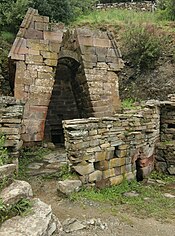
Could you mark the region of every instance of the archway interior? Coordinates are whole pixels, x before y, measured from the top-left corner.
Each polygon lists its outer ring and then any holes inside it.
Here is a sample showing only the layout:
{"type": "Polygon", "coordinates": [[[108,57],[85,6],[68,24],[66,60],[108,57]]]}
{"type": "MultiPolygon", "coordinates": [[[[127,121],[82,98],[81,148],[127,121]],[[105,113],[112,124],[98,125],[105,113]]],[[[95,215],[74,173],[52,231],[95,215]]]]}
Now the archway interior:
{"type": "Polygon", "coordinates": [[[55,144],[59,145],[64,143],[64,136],[63,132],[62,121],[65,120],[79,118],[79,114],[75,96],[74,95],[75,91],[73,89],[72,85],[72,81],[75,79],[76,73],[80,64],[75,60],[71,58],[63,58],[59,59],[56,72],[55,81],[49,106],[46,120],[45,129],[45,140],[50,141],[51,141],[55,144]]]}

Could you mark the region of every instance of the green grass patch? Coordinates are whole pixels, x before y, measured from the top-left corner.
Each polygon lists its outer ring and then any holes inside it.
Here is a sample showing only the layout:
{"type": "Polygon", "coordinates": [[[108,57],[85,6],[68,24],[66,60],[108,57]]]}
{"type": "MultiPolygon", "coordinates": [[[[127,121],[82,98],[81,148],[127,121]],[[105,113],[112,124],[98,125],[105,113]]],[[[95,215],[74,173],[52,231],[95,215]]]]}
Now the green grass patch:
{"type": "Polygon", "coordinates": [[[148,12],[140,12],[132,11],[117,9],[109,9],[105,11],[97,10],[93,11],[88,14],[84,15],[82,15],[75,20],[72,25],[75,26],[80,25],[84,25],[88,24],[93,25],[97,25],[106,24],[115,25],[122,22],[123,24],[134,23],[145,23],[143,24],[150,23],[150,22],[156,24],[166,25],[167,22],[159,19],[156,13],[148,12]]]}
{"type": "MultiPolygon", "coordinates": [[[[125,180],[123,183],[117,186],[114,186],[102,189],[101,190],[92,188],[93,189],[84,189],[77,193],[73,193],[70,197],[71,200],[77,201],[81,201],[84,199],[104,203],[111,204],[113,211],[115,207],[118,211],[123,212],[121,211],[132,213],[151,217],[155,217],[157,219],[161,219],[163,218],[170,219],[174,218],[175,214],[174,210],[175,208],[175,203],[174,199],[170,198],[166,198],[163,194],[166,190],[165,186],[163,190],[161,185],[155,184],[146,184],[134,181],[129,182],[125,180]],[[130,197],[125,196],[124,193],[129,192],[133,192],[133,191],[139,194],[138,196],[130,197]]],[[[175,176],[171,179],[167,179],[169,183],[175,180],[175,176]]]]}
{"type": "Polygon", "coordinates": [[[6,220],[18,215],[20,216],[24,216],[31,212],[32,203],[31,201],[27,199],[23,199],[14,204],[10,205],[5,205],[0,198],[0,224],[1,224],[6,220]]]}
{"type": "Polygon", "coordinates": [[[140,106],[136,106],[135,103],[137,101],[133,100],[135,99],[130,98],[123,100],[121,103],[121,107],[124,109],[136,109],[140,106]]]}

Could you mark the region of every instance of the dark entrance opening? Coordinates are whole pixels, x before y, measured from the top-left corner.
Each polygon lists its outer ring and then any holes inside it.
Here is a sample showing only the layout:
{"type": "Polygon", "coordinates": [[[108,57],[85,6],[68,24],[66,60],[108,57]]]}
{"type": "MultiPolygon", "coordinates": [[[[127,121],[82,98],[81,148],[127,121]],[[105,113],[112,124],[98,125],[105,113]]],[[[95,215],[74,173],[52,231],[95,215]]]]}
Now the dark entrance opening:
{"type": "Polygon", "coordinates": [[[61,58],[58,62],[55,79],[55,83],[53,89],[46,120],[45,129],[45,140],[50,141],[51,141],[55,144],[59,145],[64,143],[64,136],[63,132],[62,121],[65,120],[79,118],[79,113],[78,111],[76,99],[74,95],[75,91],[73,89],[72,83],[75,78],[78,68],[80,64],[75,60],[71,58],[61,58]]]}

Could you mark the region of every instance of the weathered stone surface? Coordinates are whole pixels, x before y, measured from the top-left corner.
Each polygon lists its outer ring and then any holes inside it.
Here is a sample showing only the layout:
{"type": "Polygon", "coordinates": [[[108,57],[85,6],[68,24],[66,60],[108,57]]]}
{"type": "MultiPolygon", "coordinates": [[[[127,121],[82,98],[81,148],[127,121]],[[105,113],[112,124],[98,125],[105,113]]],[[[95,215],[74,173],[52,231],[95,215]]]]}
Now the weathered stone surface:
{"type": "Polygon", "coordinates": [[[21,217],[18,216],[8,220],[3,223],[0,229],[0,236],[30,236],[28,235],[35,236],[49,236],[53,235],[54,231],[58,236],[62,230],[62,228],[60,222],[56,219],[52,213],[52,208],[38,199],[35,199],[33,205],[31,213],[27,216],[21,217]]]}
{"type": "Polygon", "coordinates": [[[24,181],[14,180],[14,182],[7,187],[8,188],[3,189],[1,193],[0,192],[0,197],[2,200],[4,204],[12,204],[16,203],[23,198],[31,198],[33,195],[32,189],[29,183],[24,181]]]}
{"type": "Polygon", "coordinates": [[[74,218],[70,219],[66,219],[63,223],[63,230],[67,233],[69,233],[80,230],[87,228],[85,227],[87,226],[78,220],[74,218]]]}
{"type": "Polygon", "coordinates": [[[13,175],[15,174],[16,169],[16,165],[14,164],[8,164],[6,165],[0,166],[0,180],[2,180],[7,177],[9,178],[14,176],[13,175]]]}
{"type": "Polygon", "coordinates": [[[59,181],[57,184],[57,190],[64,194],[68,195],[72,193],[72,192],[76,192],[79,191],[81,186],[82,186],[82,182],[79,180],[66,180],[62,181],[59,181]]]}
{"type": "Polygon", "coordinates": [[[76,166],[73,166],[73,169],[78,173],[81,175],[84,175],[92,173],[94,171],[94,167],[93,163],[87,163],[85,162],[76,166]]]}

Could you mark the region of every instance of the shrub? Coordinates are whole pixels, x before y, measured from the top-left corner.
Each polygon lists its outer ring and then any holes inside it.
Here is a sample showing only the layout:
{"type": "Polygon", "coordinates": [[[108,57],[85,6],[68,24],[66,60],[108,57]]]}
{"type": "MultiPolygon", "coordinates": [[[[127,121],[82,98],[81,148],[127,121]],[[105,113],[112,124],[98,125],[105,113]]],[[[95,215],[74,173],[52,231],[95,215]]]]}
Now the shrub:
{"type": "Polygon", "coordinates": [[[160,9],[160,11],[159,18],[166,19],[166,20],[170,20],[174,21],[175,19],[175,0],[160,0],[158,3],[158,9],[160,9]]]}
{"type": "Polygon", "coordinates": [[[125,58],[129,60],[133,65],[135,67],[138,69],[138,72],[153,68],[154,68],[156,62],[162,54],[163,48],[165,44],[165,36],[156,29],[155,26],[151,25],[148,24],[144,26],[142,25],[138,25],[130,24],[128,28],[125,31],[123,37],[123,42],[124,54],[125,58]]]}

